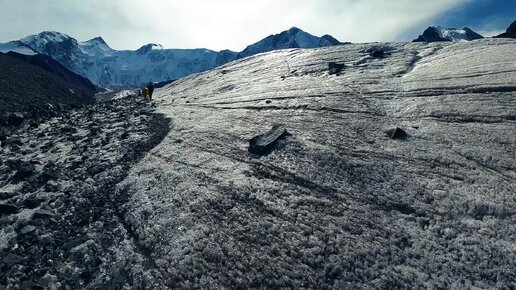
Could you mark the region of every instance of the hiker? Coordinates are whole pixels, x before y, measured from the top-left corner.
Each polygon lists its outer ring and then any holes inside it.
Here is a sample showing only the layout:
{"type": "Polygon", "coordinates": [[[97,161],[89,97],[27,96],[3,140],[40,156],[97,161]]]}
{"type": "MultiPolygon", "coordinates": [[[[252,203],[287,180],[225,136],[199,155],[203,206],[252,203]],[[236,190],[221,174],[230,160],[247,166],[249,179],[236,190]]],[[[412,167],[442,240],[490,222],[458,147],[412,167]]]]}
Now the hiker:
{"type": "Polygon", "coordinates": [[[149,82],[148,87],[147,85],[149,96],[149,100],[153,99],[152,98],[152,96],[154,89],[154,87],[152,82],[149,82]]]}
{"type": "Polygon", "coordinates": [[[149,94],[149,90],[148,87],[145,87],[142,92],[144,99],[146,99],[149,94]]]}

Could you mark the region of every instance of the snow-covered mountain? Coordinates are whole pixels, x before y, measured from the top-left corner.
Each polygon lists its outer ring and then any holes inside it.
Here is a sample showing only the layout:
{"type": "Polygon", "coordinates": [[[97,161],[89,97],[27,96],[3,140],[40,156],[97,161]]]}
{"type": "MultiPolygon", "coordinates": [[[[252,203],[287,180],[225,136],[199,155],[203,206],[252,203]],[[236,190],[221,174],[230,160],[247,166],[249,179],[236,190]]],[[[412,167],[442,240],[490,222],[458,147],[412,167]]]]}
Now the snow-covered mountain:
{"type": "Polygon", "coordinates": [[[483,38],[484,37],[465,26],[463,29],[445,28],[438,26],[430,26],[416,39],[412,41],[417,42],[428,42],[451,41],[469,41],[483,38]]]}
{"type": "Polygon", "coordinates": [[[292,28],[279,34],[270,36],[248,47],[240,53],[228,50],[216,51],[205,49],[166,49],[158,44],[147,44],[134,51],[112,49],[100,36],[87,41],[81,42],[63,33],[47,31],[18,40],[0,44],[0,52],[14,51],[19,53],[30,54],[38,53],[47,55],[55,59],[72,71],[89,79],[95,84],[106,87],[118,86],[125,87],[137,86],[152,81],[158,82],[176,79],[213,68],[237,59],[263,52],[286,48],[313,48],[341,44],[338,40],[328,35],[317,37],[307,33],[297,28],[292,28]]]}
{"type": "Polygon", "coordinates": [[[291,48],[313,48],[337,45],[342,44],[338,40],[329,35],[325,35],[321,37],[317,37],[305,32],[297,27],[293,27],[288,30],[284,31],[279,34],[271,35],[256,43],[250,45],[237,55],[236,59],[247,57],[256,54],[275,50],[291,48]]]}
{"type": "Polygon", "coordinates": [[[13,50],[22,53],[39,53],[47,55],[55,59],[69,69],[89,79],[94,83],[103,86],[136,86],[151,81],[159,81],[175,79],[214,67],[219,52],[203,49],[165,49],[161,46],[156,44],[147,44],[134,51],[112,49],[100,36],[84,42],[80,42],[64,33],[46,31],[32,36],[0,45],[0,51],[13,50]]]}

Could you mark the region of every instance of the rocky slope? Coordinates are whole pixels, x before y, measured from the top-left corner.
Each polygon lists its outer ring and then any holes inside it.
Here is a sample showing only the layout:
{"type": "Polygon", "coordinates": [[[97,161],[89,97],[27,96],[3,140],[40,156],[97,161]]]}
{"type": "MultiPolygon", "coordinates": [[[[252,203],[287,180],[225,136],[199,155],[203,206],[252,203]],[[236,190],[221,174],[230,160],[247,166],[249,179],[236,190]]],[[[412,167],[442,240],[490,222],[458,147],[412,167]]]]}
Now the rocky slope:
{"type": "Polygon", "coordinates": [[[128,96],[91,110],[77,111],[36,128],[12,133],[21,140],[8,141],[2,151],[1,176],[2,195],[0,225],[0,287],[37,287],[79,289],[297,288],[302,289],[423,289],[515,288],[516,204],[516,156],[516,64],[514,57],[516,41],[508,39],[484,39],[471,42],[360,44],[307,50],[291,49],[246,58],[203,73],[184,78],[155,92],[157,116],[148,105],[128,96]]]}
{"type": "Polygon", "coordinates": [[[413,40],[413,42],[430,42],[453,41],[470,41],[483,38],[484,37],[465,26],[463,29],[445,28],[438,26],[430,26],[417,39],[413,40]]]}
{"type": "Polygon", "coordinates": [[[124,227],[123,211],[120,207],[127,199],[123,192],[115,193],[115,185],[125,177],[128,168],[164,137],[168,129],[168,121],[160,115],[154,114],[152,105],[130,96],[121,99],[88,106],[49,120],[36,127],[27,126],[11,131],[0,148],[0,289],[121,289],[123,285],[130,285],[135,288],[164,288],[161,284],[145,277],[159,274],[146,264],[148,259],[137,240],[133,239],[131,229],[124,227]],[[123,257],[117,254],[124,252],[123,257]]]}
{"type": "Polygon", "coordinates": [[[134,51],[124,50],[113,50],[100,36],[82,43],[72,37],[58,32],[47,31],[18,40],[0,44],[0,52],[15,51],[26,54],[40,53],[54,58],[70,70],[90,80],[95,84],[106,87],[131,87],[140,86],[151,81],[158,82],[174,80],[195,73],[201,72],[237,59],[263,52],[285,48],[291,48],[296,47],[309,48],[341,44],[336,39],[328,35],[319,38],[309,34],[297,28],[293,28],[277,35],[272,35],[248,47],[241,53],[225,50],[219,52],[206,49],[164,49],[160,44],[147,44],[134,51]]]}
{"type": "Polygon", "coordinates": [[[22,54],[10,51],[6,53],[6,55],[23,61],[28,63],[39,67],[57,76],[72,85],[86,93],[92,95],[99,92],[99,88],[94,85],[91,81],[86,78],[79,75],[67,69],[57,61],[46,55],[40,54],[30,55],[22,54]]]}
{"type": "Polygon", "coordinates": [[[0,53],[0,126],[16,126],[29,119],[34,120],[59,114],[68,108],[94,102],[93,96],[98,90],[89,81],[69,71],[57,62],[46,56],[37,55],[31,56],[19,55],[11,52],[6,54],[0,53]]]}

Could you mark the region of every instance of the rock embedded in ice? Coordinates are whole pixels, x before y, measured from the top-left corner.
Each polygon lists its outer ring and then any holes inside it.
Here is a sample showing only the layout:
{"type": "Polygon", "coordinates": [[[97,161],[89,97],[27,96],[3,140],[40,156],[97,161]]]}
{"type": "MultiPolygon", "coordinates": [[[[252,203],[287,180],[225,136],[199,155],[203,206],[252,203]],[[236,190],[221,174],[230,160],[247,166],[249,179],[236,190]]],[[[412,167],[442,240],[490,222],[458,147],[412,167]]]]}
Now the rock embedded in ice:
{"type": "Polygon", "coordinates": [[[398,127],[394,128],[396,129],[390,129],[386,132],[389,137],[389,138],[394,139],[402,139],[408,137],[408,134],[402,129],[398,127]]]}
{"type": "Polygon", "coordinates": [[[345,68],[345,64],[341,63],[333,62],[329,62],[328,65],[328,73],[331,75],[336,75],[340,74],[341,71],[345,68]]]}
{"type": "Polygon", "coordinates": [[[274,148],[278,140],[285,137],[289,135],[284,125],[274,125],[269,131],[263,134],[253,137],[249,142],[249,146],[248,151],[253,154],[258,155],[264,155],[271,152],[274,148]]]}

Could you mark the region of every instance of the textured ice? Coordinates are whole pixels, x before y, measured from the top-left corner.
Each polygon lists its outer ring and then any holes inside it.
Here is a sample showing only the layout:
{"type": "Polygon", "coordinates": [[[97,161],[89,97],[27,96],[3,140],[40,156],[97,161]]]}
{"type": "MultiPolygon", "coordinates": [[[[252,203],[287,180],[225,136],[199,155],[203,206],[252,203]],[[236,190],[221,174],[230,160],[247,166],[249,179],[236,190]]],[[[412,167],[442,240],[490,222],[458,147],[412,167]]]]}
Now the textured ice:
{"type": "Polygon", "coordinates": [[[516,40],[485,39],[466,43],[388,43],[390,55],[380,59],[365,58],[373,44],[360,44],[308,50],[292,49],[250,57],[207,72],[184,78],[156,92],[159,111],[173,119],[170,134],[139,163],[120,187],[131,194],[126,221],[145,244],[167,286],[182,288],[275,288],[284,287],[317,289],[396,288],[511,288],[516,280],[516,117],[516,40]],[[274,124],[284,124],[291,135],[282,147],[258,159],[247,152],[249,139],[266,131],[274,124]],[[409,138],[391,141],[384,131],[397,127],[407,131],[409,138]],[[328,62],[346,63],[346,67],[339,76],[328,74],[328,62]]]}

